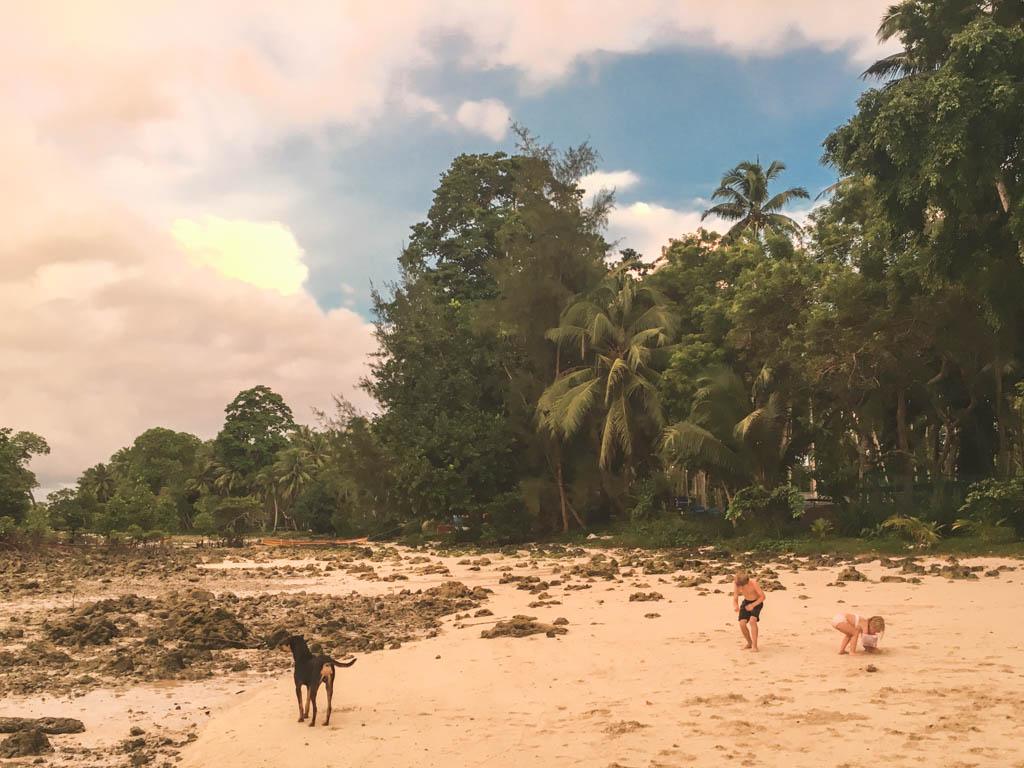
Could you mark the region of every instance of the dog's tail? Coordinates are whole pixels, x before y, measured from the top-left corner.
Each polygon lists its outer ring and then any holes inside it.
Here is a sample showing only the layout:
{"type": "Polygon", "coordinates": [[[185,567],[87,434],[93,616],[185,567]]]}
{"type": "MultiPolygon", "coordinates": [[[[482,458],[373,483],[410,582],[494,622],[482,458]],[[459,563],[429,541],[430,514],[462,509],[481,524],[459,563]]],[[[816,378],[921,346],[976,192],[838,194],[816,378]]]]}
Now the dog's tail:
{"type": "Polygon", "coordinates": [[[328,657],[331,663],[332,663],[336,666],[345,668],[350,667],[356,663],[356,658],[352,658],[345,661],[339,661],[332,658],[328,657]]]}

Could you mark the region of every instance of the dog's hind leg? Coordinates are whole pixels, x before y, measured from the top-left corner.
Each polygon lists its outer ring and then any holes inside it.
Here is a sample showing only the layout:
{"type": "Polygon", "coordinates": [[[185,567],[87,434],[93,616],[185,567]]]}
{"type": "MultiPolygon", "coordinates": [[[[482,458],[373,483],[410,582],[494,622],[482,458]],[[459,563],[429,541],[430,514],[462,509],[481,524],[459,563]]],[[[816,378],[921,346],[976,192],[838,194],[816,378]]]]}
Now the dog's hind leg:
{"type": "Polygon", "coordinates": [[[301,683],[295,686],[295,691],[298,705],[299,715],[298,722],[302,722],[305,718],[305,714],[303,705],[302,694],[302,688],[301,683]]]}
{"type": "Polygon", "coordinates": [[[309,686],[309,700],[312,711],[309,727],[314,727],[316,723],[317,709],[316,697],[320,682],[319,678],[317,681],[309,686]]]}
{"type": "Polygon", "coordinates": [[[323,671],[324,676],[323,678],[325,686],[327,698],[327,710],[323,725],[329,725],[332,710],[333,686],[334,682],[334,669],[326,664],[323,671]]]}

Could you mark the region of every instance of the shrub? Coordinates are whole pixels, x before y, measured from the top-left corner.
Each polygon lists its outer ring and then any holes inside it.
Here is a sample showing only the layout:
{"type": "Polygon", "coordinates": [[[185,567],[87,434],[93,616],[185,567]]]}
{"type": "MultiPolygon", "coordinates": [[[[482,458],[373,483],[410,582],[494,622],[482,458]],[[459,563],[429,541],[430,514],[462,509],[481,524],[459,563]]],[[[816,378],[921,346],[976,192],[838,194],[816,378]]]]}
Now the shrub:
{"type": "Polygon", "coordinates": [[[495,544],[518,543],[530,538],[532,526],[532,518],[518,492],[509,492],[498,497],[485,508],[480,534],[481,543],[495,544]]]}
{"type": "Polygon", "coordinates": [[[834,527],[831,521],[825,518],[818,518],[811,524],[810,529],[811,534],[820,540],[823,540],[832,534],[834,527]]]}
{"type": "Polygon", "coordinates": [[[712,543],[726,537],[731,531],[731,526],[722,518],[716,517],[703,520],[689,520],[674,516],[664,516],[641,520],[632,520],[619,529],[617,537],[623,547],[654,548],[695,547],[712,543]]]}
{"type": "Polygon", "coordinates": [[[964,517],[953,526],[965,529],[973,525],[980,529],[990,529],[1005,525],[1011,526],[1019,536],[1024,536],[1024,475],[1008,479],[986,479],[975,484],[971,487],[959,511],[964,517]]]}
{"type": "Polygon", "coordinates": [[[749,521],[757,527],[771,527],[777,535],[781,536],[782,530],[787,523],[802,516],[804,509],[803,496],[795,486],[787,484],[776,487],[770,491],[759,485],[749,486],[739,491],[732,499],[726,512],[726,519],[738,527],[743,520],[749,521]]]}
{"type": "Polygon", "coordinates": [[[917,545],[924,548],[934,546],[941,538],[941,525],[933,521],[927,522],[916,517],[894,516],[882,523],[883,528],[901,533],[912,540],[917,545]]]}

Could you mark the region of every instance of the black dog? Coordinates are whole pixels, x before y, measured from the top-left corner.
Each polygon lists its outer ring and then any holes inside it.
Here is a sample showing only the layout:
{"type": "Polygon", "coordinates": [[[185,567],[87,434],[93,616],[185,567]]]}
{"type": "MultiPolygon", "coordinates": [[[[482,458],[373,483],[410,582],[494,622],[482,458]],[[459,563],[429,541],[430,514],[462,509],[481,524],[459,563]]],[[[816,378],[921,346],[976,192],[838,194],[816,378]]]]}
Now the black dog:
{"type": "Polygon", "coordinates": [[[327,711],[323,725],[329,725],[331,713],[334,682],[336,667],[351,667],[357,659],[340,662],[326,655],[313,655],[302,636],[292,635],[282,642],[281,646],[290,648],[295,664],[294,673],[295,691],[299,709],[299,722],[303,722],[312,706],[312,714],[309,724],[310,728],[316,725],[317,709],[316,698],[320,684],[324,683],[327,694],[327,711]],[[303,685],[307,687],[307,700],[304,708],[301,691],[303,685]]]}

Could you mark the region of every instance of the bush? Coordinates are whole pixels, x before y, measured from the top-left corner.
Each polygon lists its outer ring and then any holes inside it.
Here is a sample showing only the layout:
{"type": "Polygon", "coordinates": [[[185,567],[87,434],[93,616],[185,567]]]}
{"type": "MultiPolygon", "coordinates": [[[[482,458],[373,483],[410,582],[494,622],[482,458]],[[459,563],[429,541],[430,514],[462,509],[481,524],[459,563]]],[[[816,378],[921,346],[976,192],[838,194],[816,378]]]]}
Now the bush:
{"type": "Polygon", "coordinates": [[[216,529],[216,524],[213,516],[209,511],[204,511],[197,514],[193,519],[192,523],[194,532],[204,536],[210,536],[214,534],[216,529]]]}
{"type": "Polygon", "coordinates": [[[916,517],[908,516],[894,516],[885,521],[882,525],[883,528],[895,531],[904,535],[920,547],[927,548],[937,543],[941,538],[941,525],[933,521],[924,521],[916,517]]]}
{"type": "Polygon", "coordinates": [[[1024,475],[1004,480],[987,479],[972,485],[959,511],[964,517],[963,521],[957,521],[956,527],[964,529],[972,526],[963,522],[968,521],[980,530],[989,530],[1005,525],[1010,526],[1018,536],[1024,536],[1024,475]]]}
{"type": "Polygon", "coordinates": [[[770,491],[759,485],[750,486],[739,491],[732,499],[726,512],[726,518],[737,528],[743,520],[751,522],[754,527],[762,530],[769,529],[781,538],[784,528],[793,520],[798,519],[803,515],[804,507],[803,496],[795,486],[787,484],[776,487],[770,491]]]}
{"type": "Polygon", "coordinates": [[[629,521],[618,530],[617,537],[621,546],[643,548],[662,548],[695,547],[709,544],[726,537],[731,531],[731,526],[722,518],[709,518],[705,520],[689,520],[674,516],[663,516],[649,519],[629,521]]]}
{"type": "Polygon", "coordinates": [[[521,542],[528,539],[532,531],[532,518],[524,504],[521,495],[516,492],[504,493],[485,507],[480,534],[480,542],[490,544],[504,544],[521,542]]]}
{"type": "Polygon", "coordinates": [[[44,505],[36,504],[28,511],[20,527],[21,533],[26,543],[32,546],[37,546],[43,543],[52,536],[53,531],[50,525],[49,513],[44,505]]]}
{"type": "Polygon", "coordinates": [[[833,532],[834,527],[831,521],[825,518],[818,518],[811,524],[810,529],[811,534],[819,540],[823,540],[831,535],[833,532]]]}
{"type": "Polygon", "coordinates": [[[643,520],[657,517],[666,511],[670,503],[672,495],[668,478],[662,473],[656,473],[643,479],[634,485],[630,495],[632,503],[629,514],[631,520],[643,520]]]}

